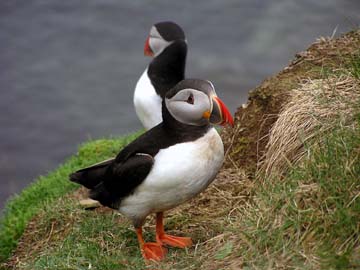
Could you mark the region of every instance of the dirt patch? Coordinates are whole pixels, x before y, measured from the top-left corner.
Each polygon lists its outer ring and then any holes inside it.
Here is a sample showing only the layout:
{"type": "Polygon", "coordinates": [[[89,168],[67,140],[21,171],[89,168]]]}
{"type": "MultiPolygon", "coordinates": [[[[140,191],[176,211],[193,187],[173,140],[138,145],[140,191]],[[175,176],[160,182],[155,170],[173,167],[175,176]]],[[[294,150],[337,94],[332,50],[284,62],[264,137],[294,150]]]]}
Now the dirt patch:
{"type": "Polygon", "coordinates": [[[321,78],[327,72],[334,69],[347,66],[352,57],[360,52],[360,30],[356,30],[348,33],[336,39],[324,38],[320,38],[305,51],[297,54],[292,62],[278,74],[266,79],[261,85],[250,91],[248,101],[246,105],[239,108],[235,114],[235,128],[227,128],[222,132],[222,136],[227,152],[225,164],[225,168],[244,168],[251,174],[255,172],[258,166],[258,162],[264,154],[265,148],[268,142],[268,137],[270,129],[278,118],[278,115],[284,104],[288,102],[290,94],[293,90],[300,87],[301,83],[305,80],[321,78]]]}

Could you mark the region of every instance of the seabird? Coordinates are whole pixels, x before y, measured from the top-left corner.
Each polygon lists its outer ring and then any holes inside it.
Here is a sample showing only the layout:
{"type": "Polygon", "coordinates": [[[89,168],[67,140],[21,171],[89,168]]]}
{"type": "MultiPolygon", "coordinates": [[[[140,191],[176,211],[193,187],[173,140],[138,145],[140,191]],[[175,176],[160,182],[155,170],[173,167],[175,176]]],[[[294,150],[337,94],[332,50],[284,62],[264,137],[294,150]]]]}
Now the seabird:
{"type": "Polygon", "coordinates": [[[134,225],[143,257],[148,260],[161,260],[166,253],[165,245],[183,248],[192,245],[191,239],[187,237],[172,236],[165,233],[163,223],[163,213],[189,200],[204,190],[215,178],[223,163],[224,157],[224,150],[222,141],[218,133],[212,124],[224,125],[228,124],[233,125],[233,119],[228,109],[216,94],[212,83],[206,80],[194,79],[187,79],[180,82],[166,93],[162,102],[162,122],[146,132],[120,151],[117,157],[77,171],[70,175],[70,180],[84,186],[90,190],[90,197],[104,205],[117,210],[130,219],[134,225]],[[143,238],[142,227],[146,217],[152,213],[156,213],[156,243],[146,243],[143,238]]]}
{"type": "Polygon", "coordinates": [[[168,91],[184,78],[187,49],[187,45],[184,32],[181,27],[174,23],[169,21],[156,23],[152,26],[148,37],[145,42],[144,55],[154,57],[137,83],[134,94],[134,104],[137,115],[146,130],[151,128],[162,122],[162,111],[161,109],[162,101],[168,91]]]}

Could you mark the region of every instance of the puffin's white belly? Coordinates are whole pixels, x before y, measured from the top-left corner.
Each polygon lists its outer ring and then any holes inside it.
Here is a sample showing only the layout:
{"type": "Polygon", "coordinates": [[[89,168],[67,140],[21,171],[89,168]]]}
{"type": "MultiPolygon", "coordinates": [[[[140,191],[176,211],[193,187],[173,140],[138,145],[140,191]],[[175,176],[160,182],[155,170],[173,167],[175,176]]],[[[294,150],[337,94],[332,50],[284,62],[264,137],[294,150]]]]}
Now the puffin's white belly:
{"type": "Polygon", "coordinates": [[[147,68],[142,75],[137,83],[134,94],[134,104],[136,112],[138,116],[144,127],[148,130],[162,122],[162,100],[160,96],[156,92],[147,74],[147,68]]]}
{"type": "Polygon", "coordinates": [[[202,191],[212,182],[223,163],[224,157],[224,150],[222,141],[219,135],[215,129],[211,128],[204,136],[192,142],[181,143],[159,151],[155,158],[154,166],[148,176],[140,186],[136,189],[134,193],[123,200],[120,205],[119,211],[130,218],[135,219],[140,219],[145,218],[149,213],[164,211],[172,208],[184,202],[193,197],[202,191]]]}

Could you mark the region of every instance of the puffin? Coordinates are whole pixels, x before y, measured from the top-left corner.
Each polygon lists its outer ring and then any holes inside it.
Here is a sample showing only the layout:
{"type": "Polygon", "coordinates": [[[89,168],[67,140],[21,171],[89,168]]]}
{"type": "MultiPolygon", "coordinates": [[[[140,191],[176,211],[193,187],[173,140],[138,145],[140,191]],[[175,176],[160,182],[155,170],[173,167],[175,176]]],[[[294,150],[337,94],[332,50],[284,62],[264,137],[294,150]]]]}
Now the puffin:
{"type": "Polygon", "coordinates": [[[162,102],[167,92],[179,82],[184,79],[185,73],[185,68],[187,52],[187,44],[184,32],[180,26],[173,22],[169,21],[165,21],[154,24],[151,28],[144,47],[144,55],[154,57],[143,73],[136,85],[133,98],[134,105],[136,113],[143,126],[148,130],[153,127],[162,122],[162,109],[161,111],[162,102]]]}
{"type": "Polygon", "coordinates": [[[141,252],[144,259],[158,261],[164,258],[167,251],[164,245],[183,248],[193,245],[190,237],[173,236],[165,233],[163,221],[164,212],[177,206],[189,200],[204,190],[215,178],[223,163],[224,157],[224,149],[222,140],[213,125],[233,125],[233,119],[227,107],[216,94],[213,84],[209,81],[200,79],[184,79],[167,92],[162,102],[162,122],[143,134],[121,150],[115,158],[104,161],[70,174],[70,180],[84,186],[90,190],[89,194],[91,198],[98,201],[103,205],[117,210],[132,221],[136,232],[141,252]],[[156,242],[145,242],[143,238],[142,227],[147,216],[153,213],[156,214],[156,242]]]}

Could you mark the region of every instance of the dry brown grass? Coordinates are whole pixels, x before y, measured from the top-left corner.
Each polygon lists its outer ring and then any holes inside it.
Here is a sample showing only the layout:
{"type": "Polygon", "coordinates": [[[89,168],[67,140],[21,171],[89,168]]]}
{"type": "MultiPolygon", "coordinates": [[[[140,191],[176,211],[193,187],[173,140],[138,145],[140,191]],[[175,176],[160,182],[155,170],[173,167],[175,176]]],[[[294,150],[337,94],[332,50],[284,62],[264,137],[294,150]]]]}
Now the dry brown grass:
{"type": "Polygon", "coordinates": [[[300,88],[306,78],[314,81],[323,78],[323,71],[331,71],[341,68],[347,68],[348,63],[354,56],[359,54],[360,46],[360,29],[348,33],[338,38],[320,38],[306,50],[297,54],[294,60],[283,70],[274,76],[265,79],[261,85],[250,91],[249,95],[249,99],[245,107],[239,107],[235,115],[235,129],[228,128],[222,133],[222,137],[229,154],[224,167],[231,168],[237,167],[243,168],[252,173],[256,171],[259,160],[265,153],[269,137],[269,132],[272,126],[276,121],[280,111],[289,100],[292,90],[300,88]]]}
{"type": "Polygon", "coordinates": [[[341,118],[345,125],[354,118],[354,105],[360,100],[360,81],[355,78],[349,73],[345,71],[338,71],[340,75],[332,75],[327,78],[314,80],[310,79],[305,80],[299,87],[291,91],[290,100],[282,109],[277,120],[271,129],[266,147],[266,152],[263,159],[260,171],[265,173],[268,176],[276,174],[283,174],[291,166],[303,157],[306,153],[306,145],[310,146],[312,140],[322,136],[333,127],[335,121],[341,118]]]}

